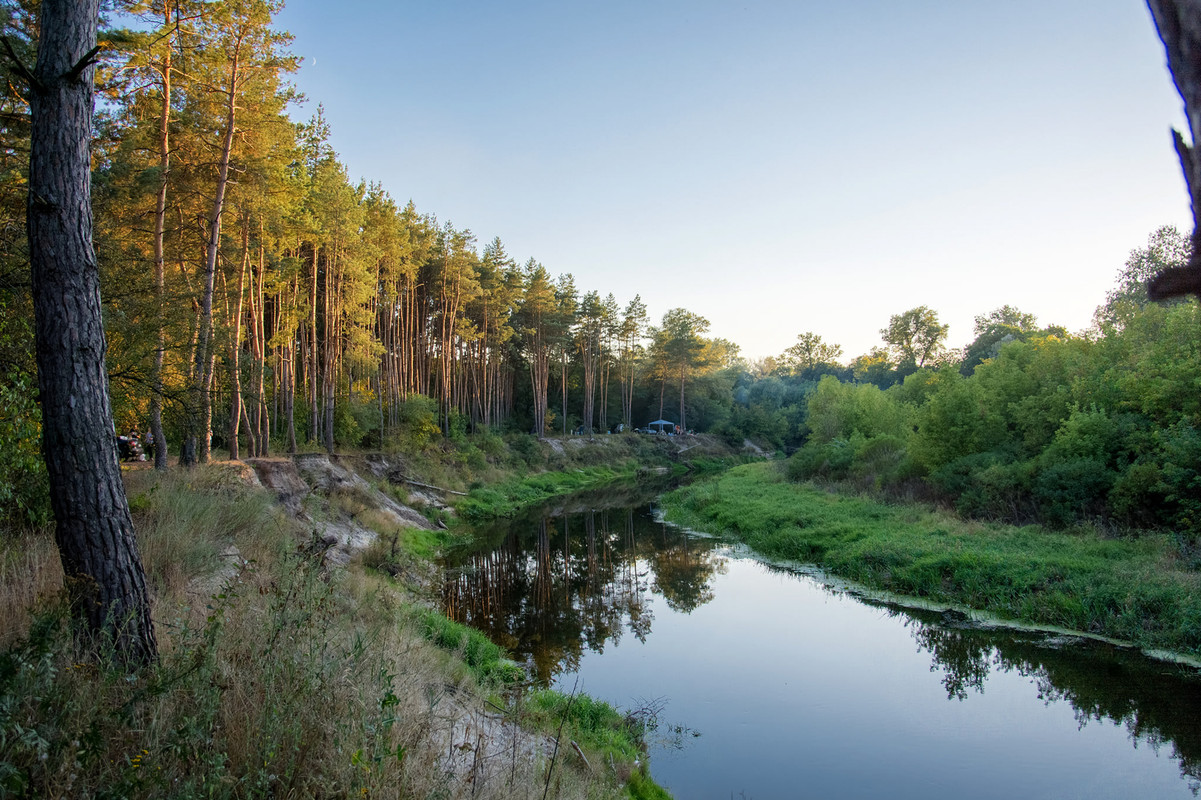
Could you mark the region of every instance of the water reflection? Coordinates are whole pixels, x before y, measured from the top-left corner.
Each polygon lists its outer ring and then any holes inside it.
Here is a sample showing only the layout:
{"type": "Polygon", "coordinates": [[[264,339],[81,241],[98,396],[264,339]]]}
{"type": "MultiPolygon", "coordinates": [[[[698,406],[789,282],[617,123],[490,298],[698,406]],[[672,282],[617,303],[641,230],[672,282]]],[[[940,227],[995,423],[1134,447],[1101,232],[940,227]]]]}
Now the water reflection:
{"type": "Polygon", "coordinates": [[[658,493],[643,488],[644,504],[631,508],[629,494],[599,493],[576,499],[570,508],[547,509],[480,530],[476,549],[449,555],[442,601],[448,616],[483,631],[530,666],[537,681],[549,685],[559,673],[576,671],[583,651],[603,652],[608,644],[617,644],[626,632],[643,642],[651,631],[654,615],[647,601],[648,593],[660,595],[672,611],[686,614],[713,599],[712,578],[724,569],[724,559],[715,552],[715,543],[693,539],[674,527],[652,520],[646,501],[658,493]]]}
{"type": "Polygon", "coordinates": [[[944,615],[893,608],[890,613],[906,621],[920,649],[932,656],[931,671],[940,673],[949,699],[964,701],[971,692],[984,694],[989,673],[1013,673],[1029,679],[1043,704],[1064,701],[1071,706],[1079,729],[1091,723],[1109,722],[1122,726],[1136,747],[1143,742],[1157,749],[1167,745],[1195,795],[1201,787],[1201,734],[1197,714],[1201,707],[1201,682],[1193,669],[1147,659],[1135,651],[1075,637],[1035,632],[976,628],[944,615]]]}
{"type": "Polygon", "coordinates": [[[788,796],[796,778],[794,753],[806,751],[806,779],[832,796],[964,796],[1058,796],[1088,787],[1093,796],[1134,796],[1151,785],[1144,749],[1173,755],[1155,784],[1157,796],[1196,793],[1201,783],[1201,685],[1194,670],[1151,660],[1131,650],[1065,636],[976,626],[960,615],[918,611],[849,597],[807,577],[742,559],[719,541],[692,537],[651,517],[648,495],[593,494],[479,531],[478,547],[450,556],[442,597],[449,616],[484,631],[526,663],[543,685],[581,674],[588,690],[622,705],[639,696],[670,696],[672,720],[702,729],[703,737],[678,757],[652,753],[655,773],[681,796],[705,796],[720,787],[761,796],[788,796]],[[873,770],[860,770],[852,787],[837,769],[857,746],[874,753],[873,770]],[[1098,739],[1105,722],[1121,727],[1098,739]],[[912,786],[891,783],[912,772],[912,786]],[[1130,755],[1128,762],[1113,757],[1111,747],[1130,755]],[[825,779],[818,772],[826,762],[835,766],[825,779]],[[926,794],[932,779],[944,788],[926,794]]]}

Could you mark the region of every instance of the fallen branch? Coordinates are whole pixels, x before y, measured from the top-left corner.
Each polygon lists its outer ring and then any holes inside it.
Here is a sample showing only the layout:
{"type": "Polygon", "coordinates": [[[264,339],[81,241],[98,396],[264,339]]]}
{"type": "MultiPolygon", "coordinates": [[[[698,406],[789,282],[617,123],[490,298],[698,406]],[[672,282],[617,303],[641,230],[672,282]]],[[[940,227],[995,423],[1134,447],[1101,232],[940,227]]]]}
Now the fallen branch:
{"type": "Polygon", "coordinates": [[[467,496],[468,493],[459,491],[446,489],[421,482],[403,476],[399,476],[400,481],[406,484],[428,489],[447,494],[462,496],[467,496]]]}
{"type": "Polygon", "coordinates": [[[579,756],[590,771],[592,770],[591,765],[587,758],[578,744],[573,740],[570,741],[571,745],[574,750],[579,756]]]}

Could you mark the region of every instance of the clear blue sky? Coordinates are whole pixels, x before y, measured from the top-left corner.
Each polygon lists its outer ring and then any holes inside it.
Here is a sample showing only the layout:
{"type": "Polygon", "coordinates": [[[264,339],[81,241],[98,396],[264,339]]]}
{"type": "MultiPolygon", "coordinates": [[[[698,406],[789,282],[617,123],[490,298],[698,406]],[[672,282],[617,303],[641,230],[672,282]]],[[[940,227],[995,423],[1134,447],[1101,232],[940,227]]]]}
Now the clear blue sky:
{"type": "Polygon", "coordinates": [[[853,357],[877,344],[890,315],[924,303],[937,311],[956,347],[971,340],[973,317],[1007,303],[1075,331],[1085,327],[1128,255],[1162,224],[1191,228],[1188,201],[1168,131],[1184,120],[1148,11],[1139,0],[760,1],[506,2],[343,0],[336,9],[315,0],[292,0],[277,22],[296,36],[292,49],[305,60],[294,82],[310,98],[301,117],[323,104],[333,130],[332,143],[353,177],[381,183],[395,198],[474,232],[481,246],[498,235],[519,262],[533,256],[554,273],[573,272],[580,289],[614,293],[621,305],[640,292],[654,318],[679,305],[710,319],[711,334],[733,340],[749,359],[780,353],[803,330],[815,331],[853,357]]]}

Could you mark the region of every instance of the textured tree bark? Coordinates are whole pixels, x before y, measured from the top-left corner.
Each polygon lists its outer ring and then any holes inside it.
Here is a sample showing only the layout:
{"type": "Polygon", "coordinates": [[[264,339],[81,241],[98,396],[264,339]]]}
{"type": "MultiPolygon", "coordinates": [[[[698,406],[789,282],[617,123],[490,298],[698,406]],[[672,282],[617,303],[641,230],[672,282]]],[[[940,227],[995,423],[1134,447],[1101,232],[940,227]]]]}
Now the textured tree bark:
{"type": "Polygon", "coordinates": [[[93,108],[93,67],[100,0],[44,0],[41,6],[41,36],[31,88],[32,135],[28,206],[27,210],[39,380],[43,413],[43,445],[49,476],[57,542],[74,610],[92,633],[109,640],[126,663],[143,664],[156,660],[157,651],[143,569],[120,475],[105,365],[106,341],[102,322],[98,269],[92,244],[92,217],[90,195],[90,144],[93,108]]]}
{"type": "Polygon", "coordinates": [[[1186,266],[1163,271],[1148,283],[1148,294],[1152,300],[1162,300],[1191,293],[1201,295],[1201,159],[1194,150],[1201,131],[1201,0],[1148,0],[1148,6],[1166,51],[1168,65],[1177,88],[1183,100],[1192,144],[1186,143],[1179,131],[1173,131],[1175,147],[1181,163],[1192,208],[1194,223],[1190,263],[1186,266]]]}

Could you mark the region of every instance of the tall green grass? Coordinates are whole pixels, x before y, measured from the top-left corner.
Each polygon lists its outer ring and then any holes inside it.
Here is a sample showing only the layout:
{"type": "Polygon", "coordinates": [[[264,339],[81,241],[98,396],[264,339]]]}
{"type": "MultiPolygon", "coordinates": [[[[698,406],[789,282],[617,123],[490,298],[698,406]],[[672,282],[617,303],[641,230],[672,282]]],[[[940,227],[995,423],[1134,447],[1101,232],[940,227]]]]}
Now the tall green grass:
{"type": "Polygon", "coordinates": [[[608,467],[587,467],[567,472],[548,472],[514,479],[493,486],[476,488],[456,504],[457,513],[468,519],[481,519],[511,516],[524,509],[555,497],[602,485],[623,478],[631,478],[634,474],[634,468],[619,470],[608,467]]]}
{"type": "Polygon", "coordinates": [[[525,671],[501,648],[479,631],[449,619],[439,612],[428,608],[415,607],[412,613],[417,627],[428,640],[443,649],[456,654],[478,682],[487,687],[502,686],[519,682],[526,678],[525,671]]]}
{"type": "Polygon", "coordinates": [[[667,519],[696,529],[734,536],[767,557],[818,564],[836,574],[877,589],[975,608],[1020,622],[1051,625],[1120,639],[1148,648],[1162,648],[1195,657],[1201,656],[1201,574],[1186,565],[1174,540],[1166,534],[1148,534],[1135,538],[1110,538],[1087,526],[1065,531],[964,521],[952,515],[913,505],[894,506],[862,498],[832,494],[815,487],[786,481],[775,464],[752,464],[676,491],[662,499],[667,519]]]}
{"type": "Polygon", "coordinates": [[[131,798],[173,797],[348,796],[385,791],[404,782],[405,728],[397,724],[398,688],[377,628],[344,626],[335,587],[309,562],[289,560],[266,575],[246,566],[236,581],[211,600],[199,620],[186,613],[174,620],[159,620],[160,630],[170,629],[170,642],[159,664],[132,676],[110,657],[77,648],[65,607],[53,606],[40,613],[26,636],[0,655],[0,796],[131,798]]]}

